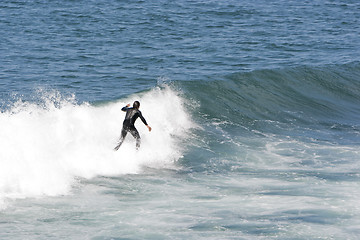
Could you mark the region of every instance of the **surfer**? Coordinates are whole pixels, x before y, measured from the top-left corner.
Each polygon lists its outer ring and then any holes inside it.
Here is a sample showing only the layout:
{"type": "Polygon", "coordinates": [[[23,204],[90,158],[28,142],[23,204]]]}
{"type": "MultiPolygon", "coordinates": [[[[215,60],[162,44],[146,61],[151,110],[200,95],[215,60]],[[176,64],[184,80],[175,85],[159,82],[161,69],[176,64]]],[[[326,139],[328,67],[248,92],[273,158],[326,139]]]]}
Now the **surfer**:
{"type": "Polygon", "coordinates": [[[140,146],[140,142],[141,142],[139,133],[135,127],[134,124],[139,116],[142,121],[145,125],[146,125],[150,132],[152,129],[147,123],[141,112],[139,110],[140,105],[139,101],[135,101],[132,108],[130,108],[130,104],[128,104],[120,110],[126,112],[126,114],[125,118],[123,122],[123,126],[118,144],[117,145],[114,149],[116,151],[119,149],[123,142],[128,132],[130,132],[132,135],[136,140],[136,149],[138,150],[140,146]]]}

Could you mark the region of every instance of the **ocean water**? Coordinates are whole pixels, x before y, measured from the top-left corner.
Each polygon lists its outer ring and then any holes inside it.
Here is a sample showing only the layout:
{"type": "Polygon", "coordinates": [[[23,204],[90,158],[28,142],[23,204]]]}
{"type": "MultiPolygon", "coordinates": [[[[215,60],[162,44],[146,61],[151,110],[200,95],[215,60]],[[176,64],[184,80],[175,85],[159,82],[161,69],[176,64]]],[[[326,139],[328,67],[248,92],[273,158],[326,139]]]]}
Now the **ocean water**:
{"type": "Polygon", "coordinates": [[[254,0],[206,0],[151,1],[103,0],[5,0],[0,2],[0,239],[91,239],[95,240],[126,239],[359,239],[360,233],[360,2],[355,0],[276,1],[254,0]],[[129,134],[119,152],[112,151],[120,134],[124,114],[120,108],[136,100],[141,102],[140,110],[153,130],[149,132],[139,119],[136,124],[142,139],[141,149],[136,152],[134,139],[129,134]]]}

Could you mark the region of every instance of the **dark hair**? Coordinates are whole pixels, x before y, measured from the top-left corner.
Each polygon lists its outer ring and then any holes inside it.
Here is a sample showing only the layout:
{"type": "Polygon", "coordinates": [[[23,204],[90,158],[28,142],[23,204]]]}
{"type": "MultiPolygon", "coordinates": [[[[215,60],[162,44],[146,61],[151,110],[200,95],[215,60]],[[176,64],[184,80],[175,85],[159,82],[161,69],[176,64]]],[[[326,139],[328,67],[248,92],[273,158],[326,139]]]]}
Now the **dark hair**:
{"type": "Polygon", "coordinates": [[[140,102],[139,101],[135,101],[133,104],[133,108],[137,108],[137,110],[140,106],[140,102]]]}

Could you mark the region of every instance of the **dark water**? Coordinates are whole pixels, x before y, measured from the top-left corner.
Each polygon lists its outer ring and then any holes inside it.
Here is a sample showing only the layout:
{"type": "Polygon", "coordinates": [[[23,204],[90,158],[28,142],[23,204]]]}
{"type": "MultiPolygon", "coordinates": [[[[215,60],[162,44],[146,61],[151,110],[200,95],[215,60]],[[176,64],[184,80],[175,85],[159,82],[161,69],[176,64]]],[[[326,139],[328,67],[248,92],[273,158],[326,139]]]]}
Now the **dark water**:
{"type": "Polygon", "coordinates": [[[360,4],[356,1],[184,1],[1,1],[0,6],[0,208],[0,239],[304,239],[358,239],[360,218],[359,198],[360,92],[360,4]],[[124,115],[120,108],[135,100],[140,100],[142,112],[153,130],[150,134],[140,121],[136,125],[142,137],[142,147],[138,153],[134,148],[135,142],[129,135],[119,152],[112,151],[120,132],[124,115]]]}
{"type": "Polygon", "coordinates": [[[46,85],[75,93],[78,98],[90,101],[118,98],[129,93],[130,89],[134,91],[142,90],[154,86],[158,77],[166,77],[173,80],[203,80],[238,72],[281,67],[291,67],[300,65],[313,66],[328,64],[341,64],[358,61],[359,41],[359,5],[357,1],[258,1],[2,1],[0,8],[1,58],[1,66],[2,92],[15,91],[46,85]]]}

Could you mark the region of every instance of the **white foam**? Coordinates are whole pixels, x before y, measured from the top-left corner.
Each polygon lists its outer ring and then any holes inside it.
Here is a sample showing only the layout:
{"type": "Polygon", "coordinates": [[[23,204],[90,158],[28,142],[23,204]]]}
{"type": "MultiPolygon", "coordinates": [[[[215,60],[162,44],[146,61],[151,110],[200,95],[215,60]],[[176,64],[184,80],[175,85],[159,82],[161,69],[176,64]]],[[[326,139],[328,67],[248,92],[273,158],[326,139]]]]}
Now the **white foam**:
{"type": "Polygon", "coordinates": [[[136,94],[120,101],[99,106],[94,106],[86,104],[76,105],[73,100],[62,100],[58,97],[54,100],[53,96],[46,96],[43,104],[39,105],[19,102],[9,111],[0,113],[0,159],[1,163],[0,174],[0,207],[4,205],[4,199],[34,197],[46,195],[53,196],[69,193],[75,180],[79,177],[84,178],[90,178],[100,175],[116,175],[132,173],[138,173],[142,166],[159,167],[170,166],[182,156],[182,149],[179,143],[180,140],[186,138],[186,132],[194,126],[189,117],[184,106],[184,100],[173,90],[166,86],[140,94],[136,94]],[[112,151],[120,134],[125,113],[120,110],[126,103],[131,103],[135,100],[139,100],[141,104],[140,110],[153,130],[150,133],[140,119],[135,123],[142,138],[142,144],[140,150],[136,151],[134,138],[129,134],[118,152],[112,151]]]}

